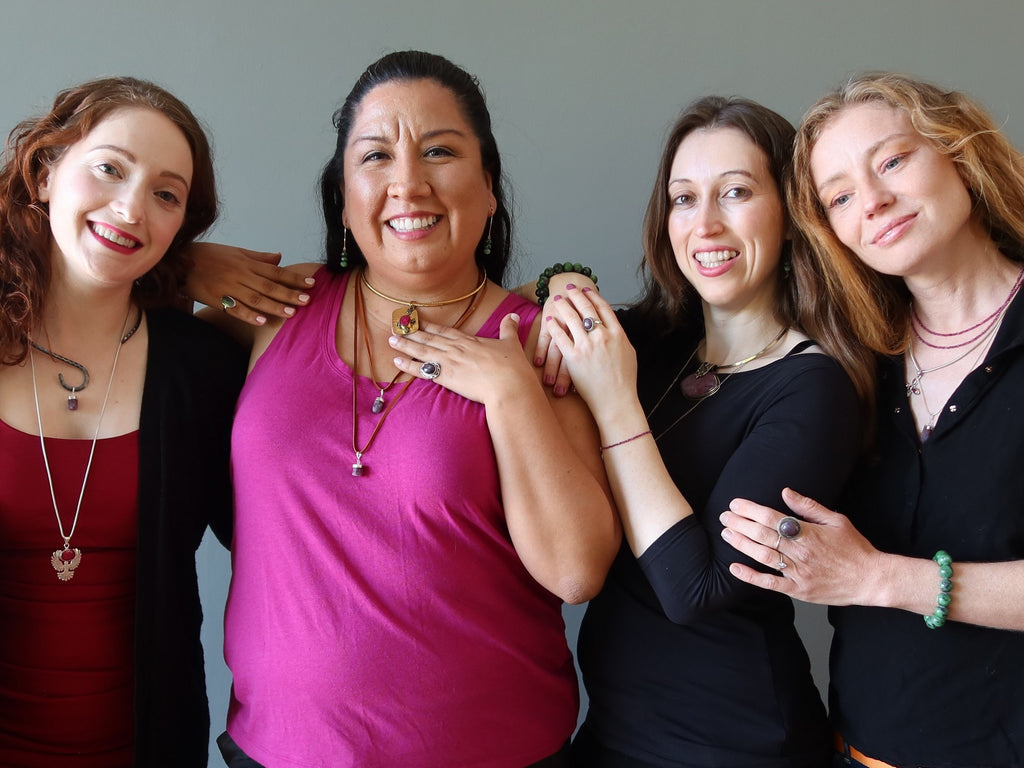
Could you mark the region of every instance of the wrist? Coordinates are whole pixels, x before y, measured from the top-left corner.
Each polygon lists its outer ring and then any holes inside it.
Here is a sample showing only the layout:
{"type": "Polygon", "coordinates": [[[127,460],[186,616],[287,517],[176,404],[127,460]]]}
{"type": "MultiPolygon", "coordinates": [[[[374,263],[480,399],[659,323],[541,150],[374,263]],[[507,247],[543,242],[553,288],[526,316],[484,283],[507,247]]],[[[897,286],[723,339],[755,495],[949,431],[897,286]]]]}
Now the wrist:
{"type": "Polygon", "coordinates": [[[550,294],[550,282],[556,275],[569,274],[578,274],[591,280],[596,288],[598,279],[591,269],[579,263],[565,262],[556,264],[542,270],[536,282],[535,292],[539,305],[543,306],[550,294]]]}

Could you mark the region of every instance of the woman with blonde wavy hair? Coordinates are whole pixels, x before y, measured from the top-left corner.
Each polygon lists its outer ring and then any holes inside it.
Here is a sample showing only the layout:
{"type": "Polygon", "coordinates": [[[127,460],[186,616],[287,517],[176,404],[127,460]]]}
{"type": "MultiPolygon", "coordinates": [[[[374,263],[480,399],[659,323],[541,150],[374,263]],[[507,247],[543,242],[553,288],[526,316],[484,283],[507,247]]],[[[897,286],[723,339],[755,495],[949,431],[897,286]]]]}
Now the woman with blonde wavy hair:
{"type": "Polygon", "coordinates": [[[1024,270],[1024,159],[983,109],[967,96],[896,73],[872,73],[858,76],[811,107],[798,132],[790,187],[794,219],[814,246],[827,280],[842,288],[842,305],[863,344],[883,356],[878,387],[877,448],[855,477],[838,514],[789,490],[783,499],[801,521],[796,538],[783,534],[783,513],[740,499],[723,516],[726,540],[757,562],[788,564],[780,574],[762,573],[738,562],[731,569],[741,580],[811,602],[830,604],[835,634],[831,659],[830,710],[838,735],[836,765],[1018,766],[1024,754],[1024,702],[1017,689],[1024,676],[1024,482],[1017,458],[1024,449],[1024,411],[1019,405],[1024,379],[1024,301],[1019,296],[1024,270]]]}

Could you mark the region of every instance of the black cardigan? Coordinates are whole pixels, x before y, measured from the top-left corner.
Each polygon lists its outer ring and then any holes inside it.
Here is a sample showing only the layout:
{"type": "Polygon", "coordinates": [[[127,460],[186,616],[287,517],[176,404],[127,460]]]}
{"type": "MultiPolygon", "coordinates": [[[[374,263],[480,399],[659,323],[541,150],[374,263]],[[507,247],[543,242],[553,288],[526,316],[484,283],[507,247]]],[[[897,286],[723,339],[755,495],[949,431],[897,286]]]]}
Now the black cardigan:
{"type": "Polygon", "coordinates": [[[199,598],[195,554],[208,524],[225,546],[231,544],[232,502],[229,468],[230,434],[236,398],[244,380],[247,363],[245,353],[229,339],[197,318],[175,310],[147,311],[149,345],[139,431],[139,480],[138,553],[135,631],[135,766],[184,768],[207,765],[210,721],[200,631],[203,616],[199,598]]]}

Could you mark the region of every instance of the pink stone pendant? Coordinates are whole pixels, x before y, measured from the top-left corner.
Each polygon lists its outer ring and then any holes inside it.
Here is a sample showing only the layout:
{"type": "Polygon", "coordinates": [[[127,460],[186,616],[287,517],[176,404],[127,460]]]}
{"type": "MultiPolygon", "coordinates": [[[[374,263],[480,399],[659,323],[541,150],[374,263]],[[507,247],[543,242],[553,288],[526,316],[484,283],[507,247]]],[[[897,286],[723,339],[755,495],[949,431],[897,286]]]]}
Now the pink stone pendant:
{"type": "Polygon", "coordinates": [[[416,306],[409,306],[405,308],[400,308],[393,311],[392,321],[393,329],[398,335],[408,335],[415,332],[419,329],[418,320],[418,312],[416,306]]]}
{"type": "Polygon", "coordinates": [[[77,411],[79,406],[77,395],[73,393],[67,396],[67,409],[70,411],[77,411]]]}

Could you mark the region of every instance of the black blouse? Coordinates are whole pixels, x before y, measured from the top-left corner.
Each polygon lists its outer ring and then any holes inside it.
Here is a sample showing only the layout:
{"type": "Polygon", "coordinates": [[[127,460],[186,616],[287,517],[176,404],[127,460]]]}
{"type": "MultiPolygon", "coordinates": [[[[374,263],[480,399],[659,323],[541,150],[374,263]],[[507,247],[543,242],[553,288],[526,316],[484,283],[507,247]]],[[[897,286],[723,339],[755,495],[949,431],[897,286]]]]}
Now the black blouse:
{"type": "MultiPolygon", "coordinates": [[[[1009,308],[985,361],[968,375],[943,408],[930,439],[920,444],[907,399],[902,358],[888,360],[883,364],[879,399],[878,456],[859,469],[841,508],[879,550],[927,559],[943,548],[954,558],[954,603],[956,562],[990,562],[1024,560],[1024,300],[1019,293],[1009,308]]],[[[831,662],[830,709],[836,726],[853,746],[873,757],[897,765],[941,767],[1024,766],[1024,634],[947,621],[939,630],[929,630],[920,615],[892,609],[848,607],[829,609],[835,632],[831,662]]],[[[1007,595],[1018,602],[1024,595],[1007,595]]]]}
{"type": "Polygon", "coordinates": [[[859,407],[852,384],[836,362],[823,354],[793,354],[764,367],[729,375],[718,392],[695,407],[671,383],[698,341],[690,333],[655,336],[632,326],[627,312],[624,322],[638,351],[640,398],[647,412],[668,391],[649,421],[671,476],[696,513],[670,528],[637,560],[624,544],[600,595],[590,603],[580,630],[579,661],[590,700],[585,731],[610,753],[601,758],[608,765],[777,768],[823,765],[828,759],[830,736],[823,707],[811,677],[808,658],[793,624],[793,607],[790,598],[744,584],[730,575],[728,565],[744,558],[722,539],[719,517],[733,498],[742,497],[779,507],[781,490],[786,486],[834,504],[855,462],[860,442],[859,407]]]}

